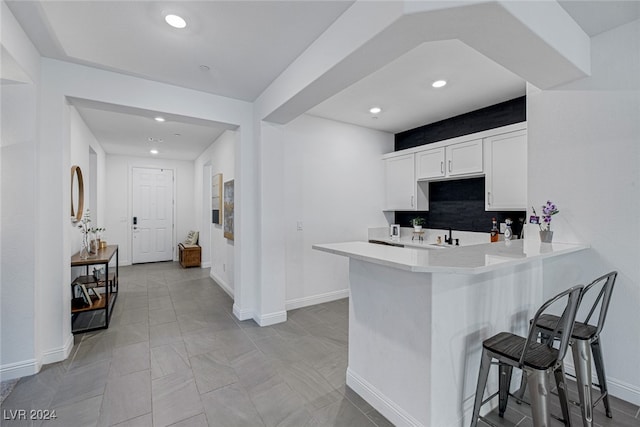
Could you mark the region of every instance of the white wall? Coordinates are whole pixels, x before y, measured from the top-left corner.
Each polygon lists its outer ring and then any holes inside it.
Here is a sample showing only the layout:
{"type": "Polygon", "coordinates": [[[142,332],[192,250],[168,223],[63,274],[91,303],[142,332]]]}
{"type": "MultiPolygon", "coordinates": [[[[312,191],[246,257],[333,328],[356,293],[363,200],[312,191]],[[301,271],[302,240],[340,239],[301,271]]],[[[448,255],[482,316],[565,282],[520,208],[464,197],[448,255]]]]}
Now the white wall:
{"type": "Polygon", "coordinates": [[[602,339],[606,370],[611,394],[640,405],[640,369],[637,356],[640,352],[640,222],[638,216],[640,201],[638,186],[640,177],[640,20],[592,38],[592,76],[552,90],[540,91],[530,87],[528,98],[529,184],[529,205],[540,206],[549,198],[559,206],[560,213],[553,218],[554,241],[580,241],[590,244],[592,249],[573,266],[550,263],[545,271],[545,297],[550,296],[576,283],[587,283],[599,275],[614,269],[619,273],[602,339]]]}
{"type": "Polygon", "coordinates": [[[43,348],[40,337],[41,323],[47,319],[36,318],[39,309],[46,301],[41,292],[42,282],[37,281],[39,267],[35,256],[36,244],[39,232],[37,217],[39,208],[37,183],[38,171],[37,163],[38,127],[38,99],[40,91],[39,64],[39,54],[17,23],[4,2],[0,3],[2,62],[13,61],[26,81],[25,83],[3,84],[0,93],[1,110],[0,167],[0,316],[0,377],[5,380],[37,372],[43,362],[42,358],[43,348]]]}
{"type": "Polygon", "coordinates": [[[226,131],[196,159],[194,172],[195,212],[204,212],[203,218],[199,221],[200,241],[203,251],[203,265],[211,267],[210,276],[228,293],[232,296],[234,295],[234,241],[227,239],[223,236],[223,225],[211,224],[210,195],[211,176],[219,173],[223,174],[223,183],[234,179],[234,167],[235,147],[239,142],[239,136],[237,131],[226,131]],[[205,171],[210,176],[202,176],[205,171]],[[205,181],[209,187],[204,189],[205,181]]]}
{"type": "MultiPolygon", "coordinates": [[[[82,171],[85,193],[85,201],[84,205],[85,211],[89,208],[89,199],[97,198],[97,211],[90,211],[91,227],[104,227],[106,219],[104,212],[106,193],[106,184],[108,179],[106,175],[106,155],[102,147],[81,117],[75,107],[69,105],[70,123],[70,165],[79,165],[82,171]],[[97,154],[97,171],[92,170],[90,158],[90,148],[97,154]],[[91,188],[97,189],[97,194],[91,194],[91,188]],[[92,182],[95,176],[97,183],[92,182]]],[[[71,250],[73,254],[80,250],[82,235],[76,224],[69,221],[69,233],[71,237],[71,250]]]]}
{"type": "Polygon", "coordinates": [[[161,168],[173,170],[175,186],[174,193],[175,197],[174,220],[174,260],[177,260],[177,243],[185,238],[190,230],[198,228],[196,220],[197,216],[194,207],[194,163],[189,161],[166,160],[162,159],[113,155],[107,155],[106,166],[107,171],[105,221],[106,230],[103,236],[109,244],[119,244],[119,259],[120,265],[129,265],[133,262],[131,257],[132,243],[132,168],[136,167],[149,168],[161,168]]]}
{"type": "Polygon", "coordinates": [[[393,151],[393,135],[307,115],[303,115],[286,125],[264,126],[262,134],[263,157],[270,156],[268,164],[263,167],[263,187],[263,198],[276,198],[270,207],[263,199],[263,227],[272,230],[271,242],[275,244],[263,250],[263,263],[267,264],[282,262],[283,272],[271,272],[267,275],[263,264],[263,281],[276,276],[286,283],[285,293],[286,310],[348,296],[348,260],[312,250],[312,244],[354,240],[366,240],[368,227],[388,226],[382,210],[383,172],[381,154],[393,151]]]}

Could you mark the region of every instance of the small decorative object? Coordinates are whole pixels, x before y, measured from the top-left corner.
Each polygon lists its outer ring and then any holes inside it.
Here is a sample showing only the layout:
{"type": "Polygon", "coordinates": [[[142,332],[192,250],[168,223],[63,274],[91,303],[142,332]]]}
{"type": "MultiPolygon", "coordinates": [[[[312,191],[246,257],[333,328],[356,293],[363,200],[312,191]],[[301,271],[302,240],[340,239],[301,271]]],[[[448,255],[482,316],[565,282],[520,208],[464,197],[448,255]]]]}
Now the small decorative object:
{"type": "Polygon", "coordinates": [[[106,228],[90,227],[91,220],[90,215],[90,210],[87,209],[78,226],[82,234],[82,238],[80,254],[80,259],[86,259],[91,255],[96,255],[101,245],[100,240],[101,234],[106,228]]]}
{"type": "Polygon", "coordinates": [[[419,232],[422,230],[422,226],[423,226],[425,222],[424,218],[418,217],[411,219],[411,222],[415,232],[419,232]]]}
{"type": "Polygon", "coordinates": [[[400,238],[400,225],[398,224],[394,224],[390,225],[390,238],[393,240],[398,241],[400,238]]]}
{"type": "MultiPolygon", "coordinates": [[[[553,235],[553,231],[551,231],[551,224],[552,216],[560,212],[559,211],[556,205],[550,201],[546,201],[548,202],[542,206],[542,222],[538,222],[540,229],[540,238],[541,242],[548,243],[552,242],[553,235]]],[[[535,210],[533,210],[534,215],[536,215],[535,210]]]]}
{"type": "Polygon", "coordinates": [[[512,220],[509,218],[508,217],[505,221],[505,226],[504,237],[505,241],[509,241],[512,239],[513,235],[512,228],[511,230],[512,220]]]}
{"type": "Polygon", "coordinates": [[[90,215],[90,211],[91,210],[87,209],[78,226],[81,231],[82,235],[80,254],[80,259],[87,259],[89,256],[91,251],[90,244],[90,230],[89,225],[91,222],[90,215]]]}

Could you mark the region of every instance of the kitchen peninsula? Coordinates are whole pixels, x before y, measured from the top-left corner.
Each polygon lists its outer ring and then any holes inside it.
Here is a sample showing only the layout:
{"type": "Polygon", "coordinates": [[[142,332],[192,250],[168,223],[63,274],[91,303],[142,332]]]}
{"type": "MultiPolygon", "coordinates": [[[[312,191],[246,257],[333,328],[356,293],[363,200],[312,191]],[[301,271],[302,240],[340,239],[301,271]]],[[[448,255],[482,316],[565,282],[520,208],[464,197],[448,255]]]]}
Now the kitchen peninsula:
{"type": "Polygon", "coordinates": [[[500,331],[526,334],[528,321],[543,301],[542,291],[544,260],[553,257],[565,257],[589,247],[584,245],[540,242],[536,240],[517,240],[443,249],[415,249],[356,242],[313,245],[314,249],[349,258],[350,297],[349,306],[349,349],[347,384],[381,413],[397,426],[452,426],[467,425],[472,408],[478,372],[482,341],[500,331]]]}

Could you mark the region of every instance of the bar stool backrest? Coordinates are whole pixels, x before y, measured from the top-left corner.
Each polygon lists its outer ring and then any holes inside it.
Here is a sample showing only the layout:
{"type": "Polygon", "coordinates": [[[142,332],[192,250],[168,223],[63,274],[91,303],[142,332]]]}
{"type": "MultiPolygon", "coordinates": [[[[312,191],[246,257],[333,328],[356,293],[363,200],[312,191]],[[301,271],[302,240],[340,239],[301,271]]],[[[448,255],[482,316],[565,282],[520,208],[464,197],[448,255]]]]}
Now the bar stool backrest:
{"type": "Polygon", "coordinates": [[[520,358],[519,363],[522,367],[526,355],[536,341],[538,336],[538,330],[535,326],[538,322],[539,317],[552,305],[561,299],[566,298],[567,302],[562,314],[558,319],[553,332],[545,342],[548,347],[552,347],[554,343],[554,338],[559,342],[558,355],[556,360],[556,364],[563,360],[569,344],[583,289],[583,285],[576,285],[564,291],[550,299],[539,308],[534,317],[520,358]]]}
{"type": "Polygon", "coordinates": [[[592,339],[598,337],[604,325],[613,289],[617,276],[617,271],[613,271],[596,279],[584,288],[583,293],[583,298],[590,290],[596,291],[599,287],[600,291],[583,323],[588,325],[598,306],[600,306],[597,323],[593,326],[596,326],[596,331],[592,339]]]}

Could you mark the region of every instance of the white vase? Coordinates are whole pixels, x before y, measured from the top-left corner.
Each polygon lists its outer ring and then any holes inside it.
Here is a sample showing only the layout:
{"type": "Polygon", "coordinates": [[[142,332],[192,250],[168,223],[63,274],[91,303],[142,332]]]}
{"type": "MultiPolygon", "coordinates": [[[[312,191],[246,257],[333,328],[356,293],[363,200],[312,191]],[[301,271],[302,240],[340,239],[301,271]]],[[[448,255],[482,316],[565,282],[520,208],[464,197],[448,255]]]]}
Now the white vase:
{"type": "Polygon", "coordinates": [[[417,232],[421,232],[422,230],[422,226],[420,225],[414,225],[414,231],[417,232]]]}

